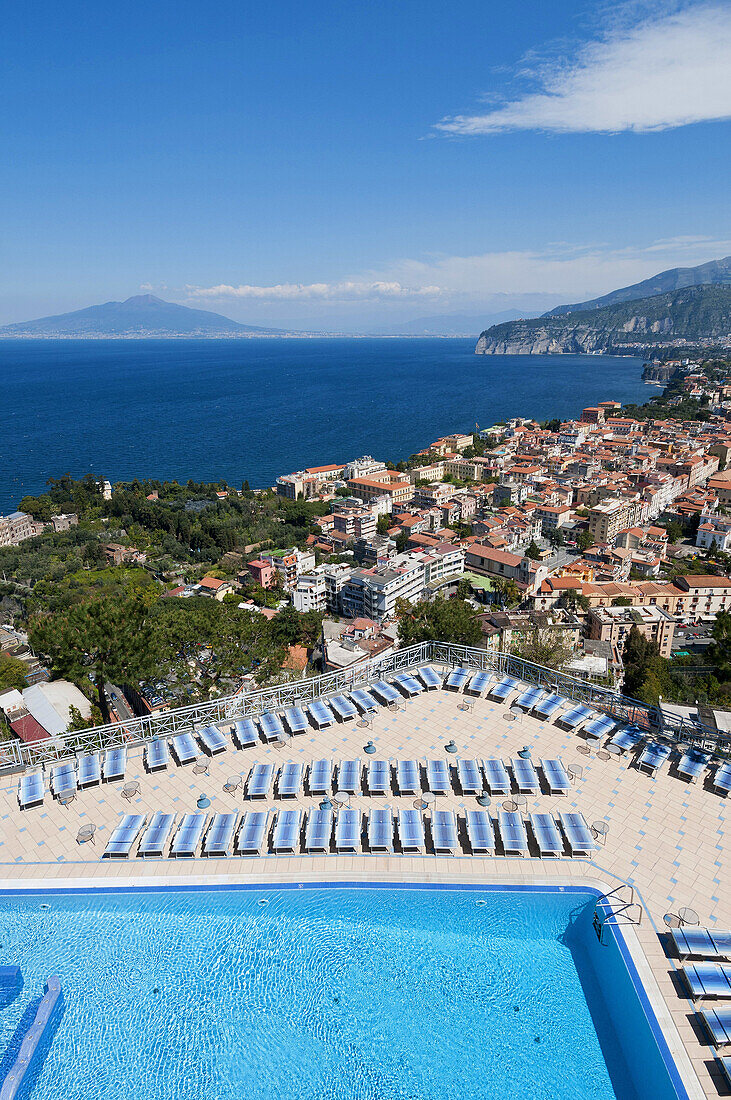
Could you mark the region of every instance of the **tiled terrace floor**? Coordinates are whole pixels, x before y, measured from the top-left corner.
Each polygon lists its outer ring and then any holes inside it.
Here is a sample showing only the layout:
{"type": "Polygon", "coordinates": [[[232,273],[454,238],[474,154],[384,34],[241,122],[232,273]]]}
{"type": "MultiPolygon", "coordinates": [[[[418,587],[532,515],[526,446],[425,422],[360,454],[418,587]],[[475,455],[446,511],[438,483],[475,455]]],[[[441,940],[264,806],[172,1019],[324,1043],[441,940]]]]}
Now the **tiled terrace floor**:
{"type": "MultiPolygon", "coordinates": [[[[489,881],[553,881],[591,875],[606,883],[621,879],[636,885],[646,910],[639,938],[707,1096],[724,1095],[724,1087],[714,1069],[712,1050],[698,1032],[691,1003],[678,993],[674,962],[666,958],[657,933],[665,930],[664,916],[688,905],[697,911],[702,926],[731,928],[731,863],[727,823],[728,803],[702,785],[683,782],[666,766],[654,779],[630,766],[627,758],[604,760],[577,751],[586,746],[582,737],[526,715],[511,723],[506,705],[478,698],[469,712],[459,709],[465,698],[439,689],[402,703],[397,711],[379,710],[370,730],[351,722],[320,732],[309,730],[282,747],[259,746],[238,752],[234,747],[210,761],[209,775],[194,776],[190,766],[146,775],[140,749],[129,750],[125,781],[139,780],[141,792],[131,805],[121,797],[121,783],[82,790],[74,802],[64,809],[47,795],[44,805],[20,812],[17,799],[17,777],[0,777],[0,878],[22,885],[38,880],[91,879],[100,885],[116,876],[138,880],[192,878],[214,881],[395,878],[412,879],[461,877],[489,881]],[[222,786],[229,776],[245,774],[256,761],[310,760],[319,757],[368,759],[362,747],[372,738],[381,758],[458,758],[446,755],[443,746],[452,738],[463,757],[513,757],[524,745],[531,748],[533,758],[561,756],[565,764],[580,764],[584,770],[568,797],[528,796],[525,811],[579,809],[590,823],[604,819],[610,831],[593,861],[453,857],[351,856],[232,858],[225,860],[134,860],[110,863],[99,859],[111,831],[124,813],[191,812],[201,792],[211,798],[210,812],[253,807],[240,794],[226,795],[222,786]],[[75,842],[80,826],[90,823],[97,825],[97,842],[80,846],[75,842]]],[[[350,801],[365,811],[373,804],[412,807],[415,796],[378,798],[360,795],[350,801]]],[[[437,805],[461,813],[476,806],[475,797],[453,794],[439,797],[437,805]]],[[[309,809],[321,799],[304,796],[283,802],[287,808],[309,809]]],[[[255,808],[282,806],[275,800],[253,803],[255,808]]],[[[489,810],[494,814],[505,799],[495,796],[489,810]]]]}

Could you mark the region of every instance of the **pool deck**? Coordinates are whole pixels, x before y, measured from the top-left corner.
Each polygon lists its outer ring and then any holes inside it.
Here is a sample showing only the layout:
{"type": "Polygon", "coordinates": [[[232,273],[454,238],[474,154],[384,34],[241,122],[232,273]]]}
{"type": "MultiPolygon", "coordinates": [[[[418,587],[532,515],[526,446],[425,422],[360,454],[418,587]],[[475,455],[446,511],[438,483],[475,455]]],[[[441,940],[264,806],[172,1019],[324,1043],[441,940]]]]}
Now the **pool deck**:
{"type": "MultiPolygon", "coordinates": [[[[140,794],[129,803],[121,796],[121,782],[86,789],[65,809],[47,794],[43,805],[20,812],[17,799],[17,775],[0,779],[0,887],[134,884],[147,885],[358,881],[467,882],[568,885],[595,881],[601,890],[624,881],[634,885],[645,912],[636,935],[706,1097],[728,1095],[710,1047],[700,1030],[692,1003],[679,991],[676,963],[664,951],[665,918],[686,905],[697,911],[701,926],[731,928],[731,868],[727,824],[728,802],[698,783],[688,785],[665,766],[654,778],[629,766],[628,757],[604,759],[578,751],[587,747],[581,735],[526,715],[510,722],[506,705],[476,698],[467,711],[461,709],[466,698],[440,689],[401,703],[397,711],[379,709],[369,730],[351,721],[319,732],[309,729],[280,748],[261,744],[239,752],[232,747],[209,761],[208,775],[193,775],[191,767],[170,766],[150,776],[144,771],[141,748],[129,750],[125,782],[139,780],[140,794]],[[222,790],[227,777],[247,772],[255,762],[309,761],[319,757],[368,759],[362,747],[371,738],[377,746],[376,759],[441,758],[453,763],[459,758],[511,757],[528,745],[534,759],[560,756],[565,764],[584,768],[568,796],[529,795],[521,812],[579,810],[589,823],[604,820],[609,831],[593,860],[452,856],[265,856],[253,858],[101,861],[101,854],[112,830],[124,813],[183,812],[193,811],[199,793],[212,799],[208,813],[255,808],[310,808],[319,804],[321,796],[250,802],[222,790]],[[79,845],[75,837],[85,824],[97,825],[96,842],[79,845]],[[446,755],[444,745],[454,738],[459,754],[446,755]]],[[[366,811],[373,806],[413,807],[415,795],[353,796],[349,805],[366,811]]],[[[477,807],[475,796],[452,793],[438,797],[437,808],[454,810],[458,815],[477,807]]],[[[494,796],[488,811],[493,815],[510,797],[494,796]]]]}

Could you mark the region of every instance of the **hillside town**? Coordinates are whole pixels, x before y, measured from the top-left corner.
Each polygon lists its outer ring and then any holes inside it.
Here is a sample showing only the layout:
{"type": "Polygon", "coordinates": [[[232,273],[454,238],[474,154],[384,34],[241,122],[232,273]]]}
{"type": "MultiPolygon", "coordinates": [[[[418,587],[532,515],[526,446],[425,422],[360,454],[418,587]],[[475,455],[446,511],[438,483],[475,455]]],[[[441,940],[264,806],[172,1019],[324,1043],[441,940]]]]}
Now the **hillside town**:
{"type": "MultiPolygon", "coordinates": [[[[575,420],[540,423],[526,418],[433,440],[423,450],[398,464],[367,456],[281,474],[271,490],[217,488],[214,501],[185,499],[184,519],[246,499],[250,514],[269,507],[272,530],[296,534],[296,542],[281,546],[271,537],[221,553],[213,546],[208,568],[165,556],[144,531],[164,509],[166,489],[92,482],[89,491],[125,518],[123,529],[65,511],[54,513],[50,502],[28,497],[35,514],[22,511],[0,518],[0,547],[33,546],[46,535],[96,529],[92,550],[97,576],[143,576],[161,603],[211,601],[268,624],[282,616],[308,623],[307,638],[294,633],[273,667],[258,659],[233,667],[215,686],[199,672],[204,661],[217,662],[216,646],[202,636],[188,666],[201,691],[240,690],[267,675],[275,679],[348,668],[394,650],[402,642],[404,609],[454,597],[480,627],[471,637],[476,645],[536,657],[530,645],[557,640],[560,665],[573,674],[618,689],[624,676],[623,654],[630,631],[639,632],[664,660],[701,664],[718,612],[731,611],[731,469],[726,469],[731,445],[731,386],[725,367],[680,360],[655,368],[670,382],[663,395],[631,415],[612,399],[584,409],[575,420]]],[[[25,683],[0,696],[0,703],[13,733],[23,737],[33,716],[36,734],[59,732],[41,686],[54,674],[32,648],[31,612],[22,603],[22,582],[5,588],[5,607],[16,612],[1,636],[5,654],[24,663],[25,683]]],[[[120,684],[108,700],[112,719],[171,706],[173,679],[161,674],[135,684],[120,684]]],[[[91,721],[83,683],[76,683],[73,706],[91,721]]]]}

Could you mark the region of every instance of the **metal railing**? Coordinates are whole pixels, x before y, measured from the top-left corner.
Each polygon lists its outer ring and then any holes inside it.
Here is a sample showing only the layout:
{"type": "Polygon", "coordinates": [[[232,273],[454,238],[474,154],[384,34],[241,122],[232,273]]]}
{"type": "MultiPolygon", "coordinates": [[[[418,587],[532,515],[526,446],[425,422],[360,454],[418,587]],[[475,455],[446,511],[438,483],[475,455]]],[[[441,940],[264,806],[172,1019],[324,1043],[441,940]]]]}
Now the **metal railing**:
{"type": "MultiPolygon", "coordinates": [[[[156,738],[163,738],[211,724],[215,725],[257,715],[267,710],[278,710],[363,686],[390,674],[430,663],[452,668],[460,665],[471,669],[489,671],[540,686],[614,717],[619,721],[636,725],[650,732],[660,732],[656,709],[617,694],[606,688],[524,660],[510,654],[437,641],[429,641],[403,648],[350,669],[287,682],[247,693],[238,693],[218,699],[169,710],[123,722],[100,726],[31,744],[13,740],[0,742],[0,771],[38,765],[65,757],[99,751],[117,745],[136,746],[156,738]]],[[[677,725],[661,731],[667,737],[712,747],[715,752],[731,753],[731,738],[699,724],[680,720],[677,725]]]]}

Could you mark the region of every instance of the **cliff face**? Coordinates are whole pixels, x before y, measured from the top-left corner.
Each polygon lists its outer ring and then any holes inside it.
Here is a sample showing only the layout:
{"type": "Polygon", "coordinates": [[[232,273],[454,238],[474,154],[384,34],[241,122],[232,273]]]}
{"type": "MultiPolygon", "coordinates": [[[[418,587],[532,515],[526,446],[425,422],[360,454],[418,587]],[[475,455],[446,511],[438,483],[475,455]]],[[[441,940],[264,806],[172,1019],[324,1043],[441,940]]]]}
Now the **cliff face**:
{"type": "Polygon", "coordinates": [[[670,338],[698,340],[727,338],[731,332],[731,289],[717,286],[698,286],[645,299],[568,315],[515,321],[493,326],[480,335],[475,350],[477,354],[582,354],[620,351],[627,345],[651,347],[670,338]]]}

